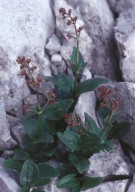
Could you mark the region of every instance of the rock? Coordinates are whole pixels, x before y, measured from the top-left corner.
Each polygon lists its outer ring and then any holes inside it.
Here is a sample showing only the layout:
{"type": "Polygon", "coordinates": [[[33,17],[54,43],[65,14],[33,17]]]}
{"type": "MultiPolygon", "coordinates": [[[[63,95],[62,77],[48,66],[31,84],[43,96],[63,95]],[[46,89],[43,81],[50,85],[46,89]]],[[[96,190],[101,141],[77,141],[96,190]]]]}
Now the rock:
{"type": "Polygon", "coordinates": [[[1,47],[0,48],[0,97],[2,97],[4,101],[6,109],[6,111],[10,111],[14,110],[18,116],[21,114],[22,99],[27,96],[28,96],[29,92],[29,90],[23,78],[21,78],[18,74],[17,68],[18,68],[17,64],[13,68],[13,66],[7,55],[1,47]]]}
{"type": "Polygon", "coordinates": [[[127,180],[122,180],[124,181],[120,181],[108,182],[104,184],[102,184],[98,186],[91,189],[86,190],[85,192],[125,192],[127,182],[129,181],[127,180]]]}
{"type": "Polygon", "coordinates": [[[25,138],[26,135],[24,131],[23,126],[22,124],[19,124],[15,126],[10,129],[12,135],[17,142],[19,147],[23,149],[24,147],[25,149],[25,140],[26,136],[25,138]]]}
{"type": "Polygon", "coordinates": [[[43,190],[46,190],[48,192],[71,192],[67,189],[63,189],[57,188],[56,183],[56,179],[53,179],[51,183],[48,185],[44,187],[43,186],[43,190]]]}
{"type": "Polygon", "coordinates": [[[121,100],[121,104],[120,108],[123,112],[122,116],[121,114],[121,118],[123,121],[127,121],[130,122],[131,126],[128,132],[123,138],[124,142],[128,144],[130,147],[134,149],[135,145],[134,139],[135,137],[135,103],[135,83],[125,82],[120,82],[122,83],[117,83],[114,90],[115,90],[117,95],[121,100]]]}
{"type": "Polygon", "coordinates": [[[51,58],[52,63],[51,64],[51,70],[52,70],[54,74],[63,73],[66,69],[66,65],[64,61],[62,59],[61,55],[57,53],[58,54],[53,54],[51,58]]]}
{"type": "Polygon", "coordinates": [[[51,61],[55,63],[59,63],[57,65],[62,61],[62,58],[60,54],[56,53],[55,55],[54,53],[51,57],[51,61]]]}
{"type": "Polygon", "coordinates": [[[15,177],[16,179],[16,175],[13,171],[9,171],[9,169],[6,169],[4,165],[4,159],[0,158],[0,192],[18,192],[20,189],[19,185],[17,184],[15,180],[16,180],[15,177]]]}
{"type": "Polygon", "coordinates": [[[113,11],[113,12],[118,14],[127,10],[128,9],[133,7],[134,5],[135,7],[135,1],[133,0],[108,0],[108,2],[110,6],[113,11]]]}
{"type": "Polygon", "coordinates": [[[12,158],[14,154],[14,151],[12,150],[5,150],[4,152],[3,150],[2,157],[2,158],[7,159],[12,158]]]}
{"type": "Polygon", "coordinates": [[[127,192],[133,192],[135,189],[135,177],[134,175],[133,181],[131,183],[127,192]]]}
{"type": "Polygon", "coordinates": [[[125,12],[120,14],[119,18],[118,18],[116,27],[114,28],[115,32],[115,37],[117,44],[119,52],[120,60],[120,67],[122,74],[124,80],[127,81],[135,82],[135,69],[134,64],[135,56],[134,52],[135,48],[134,49],[135,35],[134,29],[135,27],[135,10],[133,9],[129,9],[129,10],[125,12]]]}
{"type": "MultiPolygon", "coordinates": [[[[67,40],[67,33],[72,33],[73,35],[75,31],[74,30],[73,26],[67,26],[65,20],[63,20],[61,14],[60,16],[59,9],[62,7],[64,7],[66,10],[71,9],[73,10],[73,15],[77,15],[78,16],[78,20],[77,23],[78,27],[84,25],[84,23],[82,19],[81,20],[81,15],[74,9],[65,2],[67,1],[61,1],[57,0],[55,1],[54,2],[54,10],[56,18],[56,25],[57,29],[63,36],[61,44],[62,44],[60,52],[62,57],[66,60],[70,58],[73,48],[73,46],[76,46],[76,43],[74,39],[67,40]]],[[[91,53],[93,49],[93,46],[91,37],[89,37],[86,31],[87,30],[82,30],[80,37],[80,50],[84,57],[85,62],[86,62],[91,66],[92,64],[91,53]]]]}
{"type": "Polygon", "coordinates": [[[11,149],[15,147],[16,147],[17,143],[15,141],[11,136],[10,134],[9,125],[6,118],[5,106],[3,100],[0,99],[0,122],[1,120],[0,127],[0,150],[2,151],[7,149],[11,149]]]}
{"type": "MultiPolygon", "coordinates": [[[[92,55],[92,73],[96,75],[98,75],[105,76],[109,78],[114,79],[116,78],[115,72],[117,65],[116,67],[116,62],[114,58],[113,52],[112,39],[113,31],[114,19],[112,13],[106,0],[90,0],[92,1],[86,0],[80,0],[78,6],[82,17],[85,24],[85,27],[88,34],[92,39],[93,44],[94,48],[91,52],[87,51],[87,54],[91,53],[92,55]]],[[[86,42],[88,45],[87,39],[86,37],[86,42]]],[[[90,70],[90,66],[88,64],[88,66],[90,70]]]]}
{"type": "MultiPolygon", "coordinates": [[[[93,155],[90,159],[90,167],[86,174],[94,177],[99,176],[104,177],[108,175],[129,175],[130,171],[130,164],[125,161],[125,158],[122,150],[120,146],[121,145],[117,145],[113,151],[109,153],[110,152],[101,152],[93,155]]],[[[116,192],[124,192],[127,184],[128,180],[124,180],[122,181],[108,182],[98,186],[92,189],[86,190],[86,192],[111,192],[109,191],[116,192]]]]}
{"type": "Polygon", "coordinates": [[[49,41],[46,45],[45,47],[47,51],[49,54],[50,55],[52,55],[60,51],[61,46],[57,37],[54,33],[49,39],[49,41]]]}
{"type": "Polygon", "coordinates": [[[30,0],[28,3],[26,0],[22,1],[12,2],[1,0],[0,5],[1,9],[1,13],[0,17],[1,21],[3,24],[0,29],[0,42],[1,46],[8,55],[9,58],[13,63],[18,55],[26,55],[31,56],[31,55],[43,53],[46,40],[50,37],[54,30],[55,26],[54,20],[52,12],[50,5],[50,1],[46,0],[46,3],[44,3],[44,0],[34,1],[30,0]],[[4,16],[7,15],[6,17],[4,16]]]}
{"type": "Polygon", "coordinates": [[[11,128],[15,126],[22,121],[18,118],[14,117],[10,115],[6,115],[7,120],[9,124],[10,129],[11,128]]]}
{"type": "Polygon", "coordinates": [[[33,62],[36,62],[41,70],[39,71],[43,74],[49,75],[51,74],[49,66],[50,64],[44,56],[44,48],[46,40],[53,34],[55,26],[52,11],[50,5],[50,1],[46,0],[45,4],[43,0],[36,1],[30,0],[28,3],[26,0],[22,1],[14,1],[14,2],[6,0],[7,1],[1,0],[0,3],[0,20],[3,24],[0,28],[0,96],[2,96],[6,105],[6,110],[8,111],[13,110],[17,111],[17,115],[22,106],[21,103],[22,99],[29,95],[29,91],[24,79],[22,79],[17,75],[19,71],[19,67],[15,62],[17,56],[22,55],[26,56],[31,57],[33,62]]]}
{"type": "Polygon", "coordinates": [[[128,160],[125,157],[123,152],[119,144],[118,143],[114,145],[116,146],[112,152],[101,152],[93,155],[90,159],[90,168],[87,172],[88,175],[96,176],[100,176],[103,177],[109,175],[128,175],[130,172],[130,163],[129,166],[125,160],[128,160]]]}
{"type": "MultiPolygon", "coordinates": [[[[87,93],[82,94],[79,98],[76,106],[75,107],[75,111],[77,115],[81,118],[82,122],[86,121],[85,120],[84,113],[87,113],[89,115],[94,119],[98,126],[96,115],[95,113],[96,101],[96,97],[94,91],[92,91],[87,93]]],[[[92,77],[91,74],[87,68],[86,67],[83,73],[82,81],[89,79],[93,78],[92,77]]]]}

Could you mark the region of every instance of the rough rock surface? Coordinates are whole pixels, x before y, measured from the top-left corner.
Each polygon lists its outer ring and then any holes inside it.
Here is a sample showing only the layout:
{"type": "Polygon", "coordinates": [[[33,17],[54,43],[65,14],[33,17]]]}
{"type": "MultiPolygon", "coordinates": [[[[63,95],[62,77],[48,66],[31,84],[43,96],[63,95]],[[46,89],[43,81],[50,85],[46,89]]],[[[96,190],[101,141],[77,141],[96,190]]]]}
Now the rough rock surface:
{"type": "Polygon", "coordinates": [[[54,33],[49,39],[49,41],[46,45],[45,47],[47,51],[50,55],[54,54],[60,51],[61,46],[58,39],[54,33]]]}
{"type": "Polygon", "coordinates": [[[135,175],[132,182],[133,183],[131,183],[127,192],[133,192],[135,189],[135,175]]]}
{"type": "Polygon", "coordinates": [[[114,79],[115,77],[114,71],[115,67],[115,62],[113,59],[114,57],[115,56],[111,57],[113,53],[112,48],[112,30],[114,23],[114,19],[112,13],[106,0],[90,0],[92,1],[86,0],[80,0],[79,3],[79,9],[85,24],[88,35],[92,38],[94,48],[92,54],[92,72],[97,75],[103,75],[109,78],[110,78],[114,79]]]}
{"type": "MultiPolygon", "coordinates": [[[[124,158],[125,158],[122,150],[120,146],[118,145],[117,144],[113,152],[108,153],[106,152],[101,152],[92,156],[90,159],[90,168],[87,172],[88,175],[93,176],[99,176],[103,177],[109,175],[128,175],[130,172],[130,164],[127,163],[124,158]]],[[[96,187],[92,189],[87,190],[87,192],[124,192],[127,182],[127,180],[122,180],[124,181],[108,182],[103,184],[96,187]]]]}
{"type": "Polygon", "coordinates": [[[36,1],[38,0],[32,1],[33,0],[27,1],[22,1],[0,0],[0,20],[2,24],[0,28],[0,96],[2,96],[6,105],[6,110],[10,111],[11,109],[16,107],[21,108],[21,104],[19,107],[17,103],[21,103],[22,98],[26,97],[29,94],[28,89],[23,79],[20,79],[17,74],[18,74],[19,68],[15,62],[17,56],[22,55],[28,56],[32,58],[32,60],[39,64],[43,74],[50,75],[49,62],[44,56],[44,46],[46,41],[48,37],[50,37],[54,30],[55,25],[52,12],[50,6],[50,1],[46,0],[45,4],[43,0],[36,1]]]}
{"type": "Polygon", "coordinates": [[[135,1],[133,0],[108,0],[108,2],[110,6],[113,11],[113,12],[118,14],[127,10],[128,9],[133,7],[134,5],[135,7],[135,1]]]}
{"type": "Polygon", "coordinates": [[[24,148],[25,144],[25,133],[23,127],[23,125],[21,124],[19,124],[11,128],[10,129],[12,135],[17,142],[18,143],[18,147],[23,148],[24,148]]]}
{"type": "Polygon", "coordinates": [[[3,100],[0,99],[0,150],[12,149],[12,148],[16,147],[17,144],[13,138],[11,137],[10,132],[9,125],[6,118],[5,106],[3,100]]]}
{"type": "Polygon", "coordinates": [[[18,192],[20,189],[19,185],[17,184],[15,180],[15,176],[12,171],[7,170],[4,165],[4,159],[0,158],[0,192],[18,192]]]}
{"type": "Polygon", "coordinates": [[[134,55],[135,49],[134,45],[135,41],[135,30],[134,32],[135,24],[135,10],[133,9],[129,9],[129,10],[123,13],[121,13],[119,18],[118,18],[116,27],[114,28],[115,30],[115,38],[118,46],[120,58],[120,66],[122,73],[123,79],[126,81],[130,81],[135,82],[135,62],[135,53],[134,55]]]}
{"type": "Polygon", "coordinates": [[[116,93],[117,91],[117,95],[120,99],[121,97],[121,108],[123,111],[123,113],[121,117],[122,120],[126,120],[130,122],[131,126],[129,131],[128,132],[124,137],[124,141],[129,145],[130,145],[130,147],[134,149],[135,148],[135,144],[134,140],[135,136],[135,83],[125,82],[121,82],[123,83],[118,83],[115,88],[116,93]]]}
{"type": "MultiPolygon", "coordinates": [[[[80,96],[78,100],[78,102],[75,108],[75,110],[76,114],[80,117],[83,122],[84,122],[85,118],[84,117],[84,113],[86,113],[92,117],[95,121],[96,123],[97,121],[96,115],[95,113],[96,101],[96,97],[94,91],[86,93],[85,93],[80,96]]],[[[91,79],[91,74],[87,68],[86,67],[83,73],[82,80],[83,81],[89,79],[91,79]]]]}
{"type": "MultiPolygon", "coordinates": [[[[13,64],[9,59],[8,56],[0,46],[0,97],[2,97],[4,101],[6,107],[6,111],[10,111],[12,110],[17,111],[18,116],[21,112],[22,99],[30,94],[29,90],[23,78],[22,78],[18,75],[17,66],[18,68],[17,63],[14,67],[13,64]]],[[[1,37],[0,39],[1,41],[1,37]]]]}

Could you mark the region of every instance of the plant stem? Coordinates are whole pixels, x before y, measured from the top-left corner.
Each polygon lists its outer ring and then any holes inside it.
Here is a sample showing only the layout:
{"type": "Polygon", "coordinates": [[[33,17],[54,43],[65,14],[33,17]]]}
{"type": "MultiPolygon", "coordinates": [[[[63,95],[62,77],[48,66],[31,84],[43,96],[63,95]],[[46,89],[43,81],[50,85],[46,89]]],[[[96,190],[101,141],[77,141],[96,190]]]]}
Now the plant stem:
{"type": "Polygon", "coordinates": [[[111,120],[113,113],[113,111],[111,110],[108,120],[104,129],[105,133],[106,132],[109,126],[109,124],[111,120]]]}
{"type": "Polygon", "coordinates": [[[37,102],[39,109],[40,107],[40,100],[39,95],[38,86],[36,86],[36,90],[37,102]]]}
{"type": "Polygon", "coordinates": [[[113,110],[111,110],[110,114],[105,127],[103,131],[103,135],[101,136],[105,137],[106,140],[107,135],[107,131],[109,127],[110,122],[113,114],[113,110]]]}

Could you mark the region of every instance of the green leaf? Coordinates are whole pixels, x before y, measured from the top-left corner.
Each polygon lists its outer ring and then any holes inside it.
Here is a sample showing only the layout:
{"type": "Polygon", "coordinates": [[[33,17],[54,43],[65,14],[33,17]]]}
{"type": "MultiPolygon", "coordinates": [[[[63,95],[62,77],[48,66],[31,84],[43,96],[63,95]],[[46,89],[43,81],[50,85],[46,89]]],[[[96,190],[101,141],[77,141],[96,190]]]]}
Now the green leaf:
{"type": "Polygon", "coordinates": [[[40,179],[33,185],[38,186],[43,186],[49,184],[51,181],[51,179],[47,178],[43,178],[45,179],[40,179]]]}
{"type": "Polygon", "coordinates": [[[54,141],[52,134],[46,133],[47,134],[43,135],[39,138],[33,141],[32,143],[38,144],[39,143],[53,143],[54,141]]]}
{"type": "Polygon", "coordinates": [[[44,112],[43,116],[47,118],[47,119],[54,120],[58,120],[62,118],[63,116],[71,106],[74,101],[75,100],[69,99],[63,99],[65,100],[61,100],[47,107],[44,111],[44,112]]]}
{"type": "Polygon", "coordinates": [[[113,150],[114,146],[113,142],[109,140],[105,140],[104,143],[96,147],[93,151],[95,153],[97,153],[101,151],[106,151],[111,152],[113,150]]]}
{"type": "Polygon", "coordinates": [[[102,143],[102,141],[100,137],[95,134],[91,133],[87,134],[89,135],[86,134],[82,134],[80,137],[80,142],[81,150],[84,151],[86,150],[91,151],[102,143]]]}
{"type": "Polygon", "coordinates": [[[37,166],[36,165],[36,164],[29,160],[28,160],[26,161],[25,161],[22,167],[21,173],[20,176],[20,182],[22,186],[31,186],[35,184],[39,177],[39,171],[37,166]]]}
{"type": "Polygon", "coordinates": [[[29,186],[25,186],[21,188],[21,192],[29,192],[30,191],[30,187],[29,186]]]}
{"type": "Polygon", "coordinates": [[[104,150],[109,152],[113,150],[114,146],[113,142],[109,140],[106,140],[101,146],[101,150],[104,150]]]}
{"type": "Polygon", "coordinates": [[[104,84],[108,82],[107,79],[101,78],[92,78],[94,79],[89,79],[80,83],[81,84],[76,85],[74,92],[75,96],[77,97],[81,95],[83,93],[95,90],[99,85],[104,84]]]}
{"type": "Polygon", "coordinates": [[[31,138],[33,139],[38,138],[41,134],[42,133],[40,128],[38,127],[37,122],[34,118],[27,117],[23,117],[25,118],[22,118],[22,125],[23,123],[25,133],[31,138]]]}
{"type": "Polygon", "coordinates": [[[85,126],[88,131],[93,133],[97,135],[101,135],[100,134],[102,130],[98,128],[94,120],[86,113],[85,114],[85,126]]]}
{"type": "Polygon", "coordinates": [[[130,123],[125,121],[121,122],[116,124],[117,125],[112,126],[112,127],[109,133],[109,136],[113,137],[115,139],[119,139],[124,136],[129,129],[130,127],[130,123]]]}
{"type": "Polygon", "coordinates": [[[79,52],[78,63],[76,63],[77,57],[77,48],[75,47],[73,47],[73,51],[71,57],[69,61],[69,64],[72,70],[72,71],[77,73],[85,68],[86,64],[84,61],[82,54],[79,52]],[[72,65],[73,61],[75,63],[76,64],[72,65]]]}
{"type": "Polygon", "coordinates": [[[90,164],[89,160],[85,158],[76,156],[75,154],[69,154],[69,159],[73,164],[76,168],[80,174],[81,174],[88,169],[88,168],[90,164]]]}
{"type": "Polygon", "coordinates": [[[85,190],[95,187],[102,183],[103,183],[103,178],[101,177],[94,177],[96,178],[92,177],[84,176],[81,178],[81,180],[83,184],[83,188],[81,189],[85,190]]]}
{"type": "Polygon", "coordinates": [[[43,115],[42,117],[43,131],[45,133],[45,135],[47,131],[51,133],[52,134],[57,134],[57,131],[55,127],[55,122],[47,119],[46,118],[44,119],[43,115]]]}
{"type": "Polygon", "coordinates": [[[67,187],[71,188],[76,186],[79,185],[79,181],[75,178],[77,176],[74,174],[69,174],[71,175],[67,175],[60,180],[57,184],[58,189],[59,188],[63,188],[67,187]]]}
{"type": "Polygon", "coordinates": [[[9,158],[11,159],[5,160],[4,165],[8,168],[15,170],[19,172],[21,171],[21,165],[18,161],[13,159],[14,158],[9,158]]]}
{"type": "Polygon", "coordinates": [[[72,188],[72,192],[80,192],[81,191],[80,182],[79,184],[73,187],[72,188]]]}
{"type": "Polygon", "coordinates": [[[100,107],[102,108],[99,108],[97,112],[99,121],[101,122],[104,127],[106,123],[106,121],[111,112],[110,111],[110,110],[105,107],[100,107]]]}
{"type": "Polygon", "coordinates": [[[39,175],[40,179],[49,178],[57,177],[59,175],[59,171],[58,173],[57,169],[54,168],[49,165],[48,165],[44,163],[41,163],[37,165],[39,170],[39,175]]]}
{"type": "Polygon", "coordinates": [[[114,112],[111,119],[110,124],[112,124],[121,116],[123,112],[121,111],[118,111],[114,112]]]}
{"type": "Polygon", "coordinates": [[[60,133],[58,133],[58,137],[70,150],[75,151],[79,151],[80,150],[79,141],[79,135],[71,131],[67,130],[63,133],[58,132],[60,133]]]}
{"type": "Polygon", "coordinates": [[[60,74],[53,76],[55,77],[48,77],[50,78],[45,77],[49,80],[56,86],[60,89],[71,95],[72,95],[73,88],[74,86],[74,82],[71,77],[70,77],[63,73],[60,73],[60,74]]]}
{"type": "Polygon", "coordinates": [[[32,190],[32,192],[46,192],[44,191],[39,189],[36,189],[32,190]]]}
{"type": "Polygon", "coordinates": [[[15,150],[14,159],[17,160],[25,160],[23,161],[30,159],[30,157],[29,153],[28,153],[25,151],[21,149],[17,149],[15,150]]]}

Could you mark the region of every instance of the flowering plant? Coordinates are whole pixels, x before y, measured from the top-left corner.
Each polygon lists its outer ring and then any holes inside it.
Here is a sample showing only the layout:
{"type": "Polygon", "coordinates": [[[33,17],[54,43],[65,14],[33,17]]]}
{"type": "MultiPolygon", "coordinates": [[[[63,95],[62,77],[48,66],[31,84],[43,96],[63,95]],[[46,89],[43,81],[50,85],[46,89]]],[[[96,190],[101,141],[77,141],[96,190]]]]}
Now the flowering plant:
{"type": "MultiPolygon", "coordinates": [[[[20,178],[21,192],[42,192],[40,186],[46,185],[51,182],[51,178],[58,177],[57,188],[69,188],[73,192],[79,192],[96,186],[104,181],[104,178],[100,177],[89,177],[84,174],[90,165],[89,158],[95,153],[102,151],[109,151],[113,150],[113,146],[112,138],[119,138],[124,132],[118,128],[123,124],[114,122],[121,115],[121,111],[118,111],[118,108],[120,100],[114,96],[112,89],[99,85],[107,83],[107,80],[103,78],[97,78],[89,79],[81,83],[79,77],[86,65],[82,55],[79,50],[79,38],[83,29],[82,25],[77,29],[77,17],[72,15],[70,8],[67,12],[63,7],[59,11],[63,19],[67,21],[67,25],[73,25],[75,30],[75,34],[67,34],[68,39],[74,38],[78,47],[73,48],[72,54],[68,62],[69,66],[73,72],[75,78],[70,77],[64,73],[59,74],[52,77],[45,77],[45,80],[50,81],[54,84],[54,90],[52,90],[47,94],[43,96],[40,92],[40,85],[44,79],[40,77],[34,77],[33,74],[37,67],[38,66],[31,66],[31,59],[23,57],[18,57],[16,62],[20,65],[21,75],[26,77],[28,86],[34,86],[37,98],[37,105],[36,109],[31,109],[27,106],[24,106],[25,115],[22,119],[22,123],[26,134],[24,149],[16,149],[13,157],[5,161],[5,165],[9,168],[16,170],[20,173],[20,178]],[[100,103],[98,114],[100,125],[98,125],[86,112],[85,117],[85,124],[82,123],[80,117],[74,113],[74,108],[79,96],[83,93],[97,89],[97,93],[100,103]],[[50,160],[51,159],[57,159],[63,165],[57,169],[43,162],[50,160]],[[44,99],[44,104],[41,104],[40,99],[42,96],[44,99]],[[59,145],[62,145],[62,151],[59,145]]],[[[124,122],[125,130],[128,128],[128,124],[124,122]]]]}

